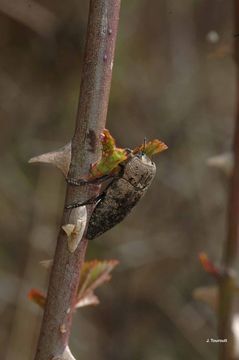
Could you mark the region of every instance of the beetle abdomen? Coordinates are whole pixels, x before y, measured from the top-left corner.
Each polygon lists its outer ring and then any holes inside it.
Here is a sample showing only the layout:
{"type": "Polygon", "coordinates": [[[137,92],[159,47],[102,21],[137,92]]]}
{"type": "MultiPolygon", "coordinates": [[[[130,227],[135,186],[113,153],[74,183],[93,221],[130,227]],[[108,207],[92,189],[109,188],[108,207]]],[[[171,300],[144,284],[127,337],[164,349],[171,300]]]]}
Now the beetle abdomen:
{"type": "Polygon", "coordinates": [[[96,206],[91,216],[89,226],[88,225],[87,238],[92,239],[99,236],[120,222],[125,218],[142,196],[142,191],[135,191],[134,187],[128,182],[122,178],[114,181],[111,186],[106,192],[103,198],[96,206]]]}
{"type": "Polygon", "coordinates": [[[86,236],[89,240],[94,239],[113,227],[125,218],[140,199],[144,195],[151,183],[154,177],[156,169],[154,163],[147,164],[143,163],[141,159],[135,157],[126,164],[123,176],[112,181],[112,182],[107,189],[103,197],[96,206],[91,216],[86,236]]]}

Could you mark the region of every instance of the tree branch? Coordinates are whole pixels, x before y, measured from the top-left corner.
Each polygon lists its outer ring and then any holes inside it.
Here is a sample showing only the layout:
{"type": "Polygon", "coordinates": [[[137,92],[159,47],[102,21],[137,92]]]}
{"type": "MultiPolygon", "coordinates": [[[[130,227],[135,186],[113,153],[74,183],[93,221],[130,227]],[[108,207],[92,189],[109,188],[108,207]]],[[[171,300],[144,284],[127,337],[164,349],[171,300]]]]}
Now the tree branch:
{"type": "MultiPolygon", "coordinates": [[[[102,130],[105,126],[111,81],[115,44],[116,39],[120,6],[120,0],[91,0],[89,14],[86,46],[82,72],[81,89],[75,132],[72,142],[72,156],[69,173],[69,177],[76,178],[88,174],[91,163],[95,162],[99,156],[99,137],[102,130]]],[[[39,340],[35,360],[48,360],[56,358],[61,358],[68,343],[72,319],[72,311],[75,300],[76,292],[79,281],[81,266],[83,265],[88,240],[84,237],[75,251],[71,254],[67,245],[67,235],[60,227],[52,270],[50,278],[48,293],[39,340]]],[[[77,201],[83,201],[98,193],[98,186],[82,186],[78,187],[67,185],[65,205],[77,201]]],[[[72,210],[63,212],[61,226],[70,222],[77,223],[77,209],[72,210]]],[[[88,213],[92,210],[88,208],[88,213]]]]}
{"type": "MultiPolygon", "coordinates": [[[[235,37],[235,45],[234,52],[236,64],[237,78],[236,113],[233,150],[234,156],[234,167],[231,179],[228,203],[228,233],[224,248],[223,268],[225,269],[225,274],[221,281],[220,288],[219,320],[218,328],[219,338],[228,340],[227,342],[220,344],[220,360],[228,360],[235,359],[233,342],[231,328],[232,330],[232,320],[234,312],[235,281],[233,272],[237,273],[239,269],[237,264],[239,252],[239,42],[238,37],[235,37]]],[[[234,1],[235,17],[235,33],[239,33],[239,2],[236,0],[234,1]]]]}

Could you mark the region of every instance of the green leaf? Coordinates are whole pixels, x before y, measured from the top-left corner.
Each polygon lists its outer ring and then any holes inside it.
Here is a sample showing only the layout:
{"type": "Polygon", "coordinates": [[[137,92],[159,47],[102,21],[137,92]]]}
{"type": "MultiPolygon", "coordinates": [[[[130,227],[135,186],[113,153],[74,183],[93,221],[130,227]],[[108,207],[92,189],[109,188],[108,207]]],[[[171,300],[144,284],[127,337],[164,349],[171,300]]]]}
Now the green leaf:
{"type": "Polygon", "coordinates": [[[102,133],[100,138],[102,146],[102,155],[101,159],[91,166],[91,175],[94,179],[95,178],[110,174],[115,170],[117,170],[119,164],[127,159],[127,153],[125,149],[119,148],[116,147],[115,140],[107,129],[105,129],[102,133]]]}

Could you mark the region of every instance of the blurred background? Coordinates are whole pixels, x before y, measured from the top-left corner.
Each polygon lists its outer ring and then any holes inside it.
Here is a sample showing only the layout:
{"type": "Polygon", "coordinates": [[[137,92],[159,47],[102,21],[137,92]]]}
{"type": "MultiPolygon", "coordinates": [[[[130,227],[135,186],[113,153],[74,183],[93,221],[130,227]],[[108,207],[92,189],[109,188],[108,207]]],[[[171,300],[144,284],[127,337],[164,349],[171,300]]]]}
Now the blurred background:
{"type": "MultiPolygon", "coordinates": [[[[142,143],[145,136],[149,139],[158,138],[168,143],[169,150],[155,159],[158,169],[156,179],[146,196],[125,221],[89,245],[86,259],[119,259],[120,264],[113,273],[112,281],[96,291],[101,301],[99,306],[80,309],[75,316],[70,345],[74,355],[82,360],[154,360],[217,359],[217,345],[205,343],[207,338],[216,338],[216,316],[210,307],[192,297],[195,288],[215,283],[202,269],[198,260],[198,253],[203,250],[216,262],[220,262],[226,230],[225,226],[228,179],[221,171],[207,166],[207,158],[230,150],[233,132],[235,91],[235,67],[232,56],[233,32],[233,15],[232,2],[220,0],[137,0],[123,1],[122,6],[107,125],[119,146],[132,148],[142,143]]],[[[27,293],[33,287],[46,291],[49,274],[39,265],[39,261],[53,257],[65,193],[65,181],[56,169],[42,165],[28,165],[28,158],[58,148],[69,141],[73,133],[79,93],[80,76],[88,13],[88,1],[70,0],[66,2],[39,0],[0,0],[0,109],[1,127],[0,138],[2,175],[0,179],[1,238],[0,251],[0,338],[1,360],[28,360],[33,359],[43,311],[27,299],[27,293]]]]}

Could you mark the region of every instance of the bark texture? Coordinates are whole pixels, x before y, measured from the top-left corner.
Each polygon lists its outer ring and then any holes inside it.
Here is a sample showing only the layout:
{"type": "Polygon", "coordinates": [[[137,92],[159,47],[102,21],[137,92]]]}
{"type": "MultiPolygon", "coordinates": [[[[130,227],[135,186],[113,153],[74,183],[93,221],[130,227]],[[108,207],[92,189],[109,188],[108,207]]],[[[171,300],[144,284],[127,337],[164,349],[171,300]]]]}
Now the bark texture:
{"type": "MultiPolygon", "coordinates": [[[[89,172],[90,164],[95,162],[99,156],[99,137],[102,130],[105,126],[111,81],[114,54],[120,7],[120,0],[91,0],[90,5],[85,52],[82,73],[80,96],[75,131],[72,141],[72,155],[69,173],[69,177],[78,178],[89,172]]],[[[79,281],[81,267],[84,261],[87,244],[87,239],[83,238],[74,252],[70,252],[67,245],[67,236],[61,226],[70,223],[77,224],[77,213],[73,210],[64,210],[58,237],[53,266],[51,273],[47,298],[38,345],[35,360],[61,359],[68,344],[72,319],[72,308],[75,301],[76,292],[79,281]]],[[[76,187],[68,184],[65,199],[65,204],[77,201],[84,201],[88,198],[98,193],[98,186],[85,186],[76,187]]],[[[88,206],[88,213],[92,210],[88,206]]]]}

